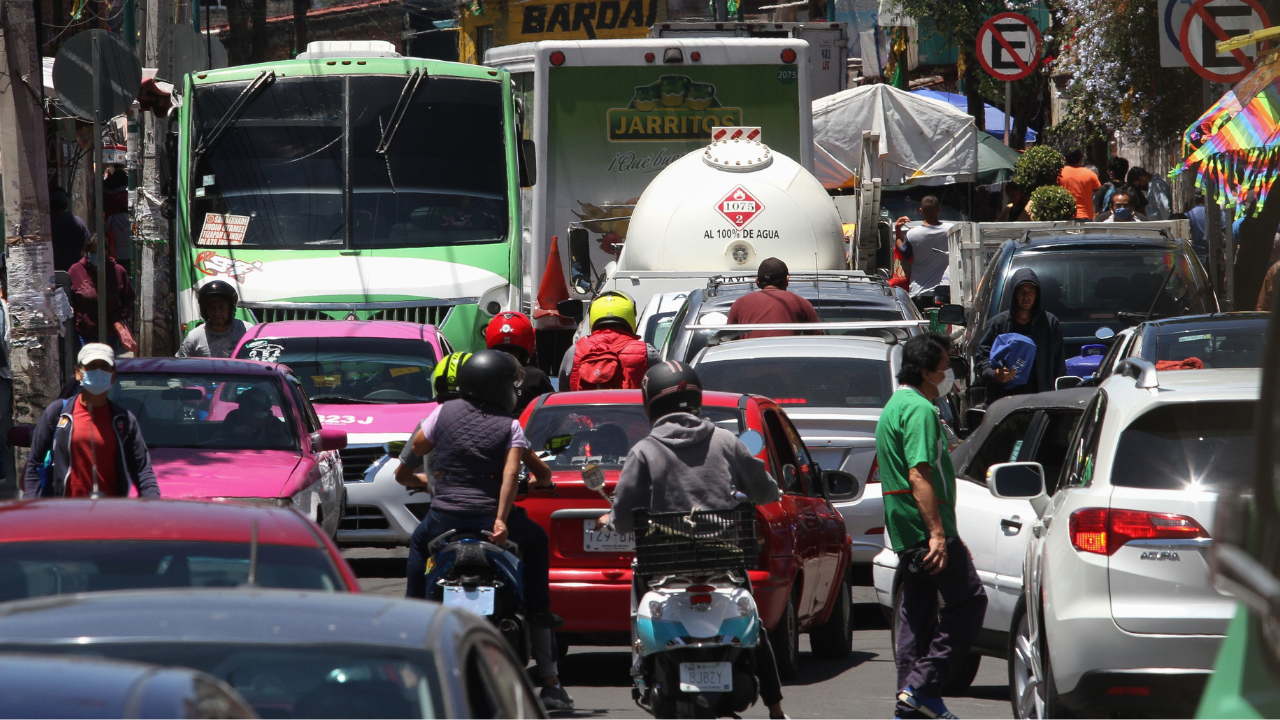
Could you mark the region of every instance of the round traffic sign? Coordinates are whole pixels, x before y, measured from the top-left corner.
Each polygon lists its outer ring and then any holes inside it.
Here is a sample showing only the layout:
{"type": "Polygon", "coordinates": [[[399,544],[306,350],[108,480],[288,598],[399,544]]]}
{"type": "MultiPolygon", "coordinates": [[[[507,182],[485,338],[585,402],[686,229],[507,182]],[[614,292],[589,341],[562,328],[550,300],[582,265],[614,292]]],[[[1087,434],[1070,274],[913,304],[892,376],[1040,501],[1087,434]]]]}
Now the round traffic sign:
{"type": "Polygon", "coordinates": [[[977,36],[977,54],[979,62],[985,71],[999,80],[1012,81],[1021,79],[1031,74],[1040,60],[1042,48],[1041,35],[1034,21],[1020,13],[1006,12],[993,16],[984,23],[977,36]]]}
{"type": "Polygon", "coordinates": [[[97,120],[104,121],[126,112],[137,96],[142,80],[142,68],[134,51],[121,37],[103,30],[96,29],[79,33],[66,41],[57,54],[53,69],[53,80],[60,104],[77,116],[90,121],[94,120],[93,47],[95,34],[97,38],[99,64],[100,104],[97,120]]]}
{"type": "Polygon", "coordinates": [[[1217,53],[1216,44],[1236,36],[1262,29],[1271,25],[1268,15],[1257,0],[1196,0],[1184,17],[1179,35],[1180,50],[1191,68],[1202,77],[1214,82],[1236,83],[1255,67],[1255,62],[1246,49],[1236,49],[1223,56],[1217,53]]]}

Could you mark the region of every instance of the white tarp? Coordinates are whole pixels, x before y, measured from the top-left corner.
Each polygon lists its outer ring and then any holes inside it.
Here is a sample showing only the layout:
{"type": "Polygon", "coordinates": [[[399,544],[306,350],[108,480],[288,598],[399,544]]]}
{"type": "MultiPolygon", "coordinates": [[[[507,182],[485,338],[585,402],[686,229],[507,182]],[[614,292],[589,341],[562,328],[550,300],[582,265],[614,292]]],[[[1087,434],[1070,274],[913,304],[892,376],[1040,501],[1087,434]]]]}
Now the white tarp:
{"type": "Polygon", "coordinates": [[[977,131],[973,118],[944,102],[920,97],[882,83],[850,89],[812,101],[814,143],[839,163],[851,168],[861,167],[862,133],[866,129],[878,134],[882,184],[887,185],[937,185],[973,181],[978,171],[977,131]]]}

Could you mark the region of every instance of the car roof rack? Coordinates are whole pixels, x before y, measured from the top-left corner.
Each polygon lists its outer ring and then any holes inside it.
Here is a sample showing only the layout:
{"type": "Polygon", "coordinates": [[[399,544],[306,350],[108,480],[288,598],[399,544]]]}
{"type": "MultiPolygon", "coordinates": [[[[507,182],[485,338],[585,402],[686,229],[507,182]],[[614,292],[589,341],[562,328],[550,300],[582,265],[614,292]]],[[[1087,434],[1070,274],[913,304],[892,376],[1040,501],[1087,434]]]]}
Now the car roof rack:
{"type": "Polygon", "coordinates": [[[1176,245],[1179,241],[1170,234],[1166,228],[1160,227],[1142,227],[1140,223],[1126,223],[1118,230],[1116,224],[1109,224],[1104,227],[1102,223],[1089,223],[1075,226],[1025,230],[1017,242],[1022,245],[1029,244],[1033,236],[1092,235],[1122,236],[1133,232],[1157,234],[1176,245]]]}
{"type": "MultiPolygon", "coordinates": [[[[825,271],[789,273],[789,286],[793,287],[803,284],[812,284],[816,286],[819,281],[833,283],[858,284],[887,287],[887,280],[879,275],[868,275],[862,271],[848,270],[825,271]]],[[[737,286],[742,285],[755,286],[758,279],[756,275],[726,275],[710,277],[705,288],[709,296],[714,296],[719,289],[725,286],[737,286]]]]}
{"type": "MultiPolygon", "coordinates": [[[[732,324],[707,324],[693,323],[683,326],[689,330],[711,331],[716,334],[709,340],[709,345],[716,345],[725,340],[742,338],[726,338],[721,335],[737,334],[755,331],[770,331],[787,330],[799,333],[809,333],[826,330],[865,330],[882,339],[889,344],[904,342],[910,337],[910,328],[928,326],[929,320],[901,320],[899,321],[863,321],[803,323],[754,323],[732,324]]],[[[808,334],[776,337],[814,337],[808,334]]]]}
{"type": "Polygon", "coordinates": [[[1159,388],[1159,382],[1156,367],[1150,361],[1140,358],[1129,358],[1122,361],[1116,366],[1115,374],[1131,377],[1135,379],[1135,387],[1139,389],[1152,389],[1159,388]]]}

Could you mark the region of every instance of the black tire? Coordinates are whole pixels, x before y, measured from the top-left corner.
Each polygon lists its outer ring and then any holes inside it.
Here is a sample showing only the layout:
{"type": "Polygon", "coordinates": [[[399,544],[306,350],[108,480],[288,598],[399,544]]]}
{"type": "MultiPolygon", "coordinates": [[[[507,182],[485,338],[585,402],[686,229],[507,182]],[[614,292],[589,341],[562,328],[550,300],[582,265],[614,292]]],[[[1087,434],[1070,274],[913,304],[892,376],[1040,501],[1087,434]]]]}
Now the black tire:
{"type": "Polygon", "coordinates": [[[799,665],[799,645],[798,614],[796,608],[797,589],[789,599],[781,617],[773,631],[768,635],[775,657],[776,666],[781,680],[792,680],[798,675],[799,665]]]}
{"type": "Polygon", "coordinates": [[[820,626],[813,628],[809,633],[811,649],[815,656],[827,659],[843,659],[852,652],[852,608],[850,587],[847,579],[841,581],[835,600],[836,605],[832,610],[828,620],[820,626]]]}
{"type": "Polygon", "coordinates": [[[556,633],[555,638],[557,649],[557,660],[559,663],[563,663],[569,652],[571,646],[570,646],[565,635],[561,633],[556,633]]]}

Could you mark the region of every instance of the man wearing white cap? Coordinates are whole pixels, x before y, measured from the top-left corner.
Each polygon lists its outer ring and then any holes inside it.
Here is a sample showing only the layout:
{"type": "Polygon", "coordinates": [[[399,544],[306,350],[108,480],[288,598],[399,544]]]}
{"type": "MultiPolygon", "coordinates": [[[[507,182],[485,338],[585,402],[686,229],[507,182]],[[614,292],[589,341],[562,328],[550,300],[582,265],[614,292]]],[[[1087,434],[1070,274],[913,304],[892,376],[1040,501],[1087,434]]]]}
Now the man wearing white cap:
{"type": "Polygon", "coordinates": [[[111,346],[99,343],[88,343],[79,351],[76,376],[81,388],[69,398],[55,401],[44,412],[33,432],[31,449],[24,475],[24,497],[126,497],[132,484],[142,498],[159,498],[160,494],[147,449],[136,417],[126,409],[110,402],[106,396],[115,381],[115,356],[111,346]]]}

